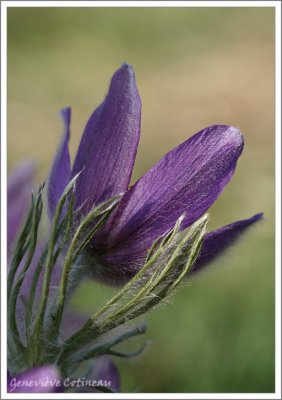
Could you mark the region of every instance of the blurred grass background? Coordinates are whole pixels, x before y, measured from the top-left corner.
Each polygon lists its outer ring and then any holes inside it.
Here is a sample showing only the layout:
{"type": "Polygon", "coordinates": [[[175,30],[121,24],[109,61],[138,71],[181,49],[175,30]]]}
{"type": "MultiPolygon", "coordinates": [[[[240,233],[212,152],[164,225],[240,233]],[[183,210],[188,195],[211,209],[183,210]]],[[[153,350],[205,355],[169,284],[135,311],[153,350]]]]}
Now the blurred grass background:
{"type": "MultiPolygon", "coordinates": [[[[112,72],[125,60],[134,66],[143,104],[142,133],[133,180],[137,179],[167,151],[201,129],[212,124],[230,124],[240,127],[246,137],[245,150],[239,162],[234,178],[211,210],[210,229],[250,216],[260,211],[265,211],[265,220],[253,229],[226,255],[213,266],[193,279],[175,295],[172,304],[163,307],[146,317],[150,328],[145,338],[154,339],[148,350],[136,360],[117,360],[122,376],[122,391],[135,392],[274,392],[274,8],[225,8],[216,8],[12,8],[8,10],[8,163],[9,169],[25,157],[35,157],[38,162],[38,181],[46,177],[63,128],[56,114],[60,108],[71,105],[73,110],[71,152],[74,156],[84,126],[91,112],[104,98],[112,72]]],[[[110,289],[89,282],[78,292],[74,301],[75,306],[89,312],[97,306],[96,299],[106,297],[110,289]]]]}

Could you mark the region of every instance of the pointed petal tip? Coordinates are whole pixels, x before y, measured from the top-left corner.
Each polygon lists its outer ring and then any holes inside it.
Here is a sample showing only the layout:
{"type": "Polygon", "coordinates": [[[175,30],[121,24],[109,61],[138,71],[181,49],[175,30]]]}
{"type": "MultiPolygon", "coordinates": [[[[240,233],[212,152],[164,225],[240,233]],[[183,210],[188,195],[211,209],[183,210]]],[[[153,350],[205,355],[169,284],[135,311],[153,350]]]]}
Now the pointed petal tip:
{"type": "Polygon", "coordinates": [[[38,162],[35,158],[31,157],[30,157],[26,158],[26,159],[22,161],[21,165],[23,168],[27,168],[29,170],[33,170],[33,172],[36,168],[38,164],[38,162]]]}
{"type": "Polygon", "coordinates": [[[23,186],[27,183],[25,182],[29,182],[33,181],[34,177],[35,177],[38,164],[38,161],[34,158],[30,157],[25,159],[13,168],[13,170],[9,173],[8,180],[8,190],[10,189],[12,190],[21,185],[23,186]]]}
{"type": "Polygon", "coordinates": [[[35,172],[37,165],[38,167],[38,162],[35,158],[31,157],[28,157],[19,163],[16,167],[17,168],[22,169],[20,170],[25,170],[29,172],[35,172]]]}
{"type": "Polygon", "coordinates": [[[65,106],[67,107],[63,107],[60,111],[60,113],[63,117],[63,115],[69,115],[71,112],[71,107],[69,106],[65,106]]]}
{"type": "Polygon", "coordinates": [[[87,123],[73,164],[72,177],[74,176],[85,167],[83,174],[81,174],[77,183],[76,200],[76,208],[80,207],[84,204],[83,210],[85,212],[90,210],[94,204],[98,204],[119,194],[127,191],[130,180],[135,159],[140,136],[141,116],[141,100],[138,91],[133,70],[129,64],[123,64],[112,76],[108,92],[105,99],[93,113],[87,123]]]}
{"type": "Polygon", "coordinates": [[[261,219],[264,219],[264,214],[265,213],[261,212],[254,215],[254,216],[250,218],[250,221],[255,222],[261,219]]]}
{"type": "Polygon", "coordinates": [[[210,232],[205,235],[203,245],[200,251],[200,254],[197,259],[193,269],[191,272],[192,274],[201,270],[212,262],[229,248],[255,223],[263,218],[264,214],[262,212],[256,214],[249,218],[242,220],[236,221],[228,225],[222,227],[214,231],[210,232]]]}
{"type": "Polygon", "coordinates": [[[120,70],[127,73],[132,74],[134,74],[134,70],[131,64],[130,64],[126,62],[122,63],[122,64],[119,70],[120,70]]]}
{"type": "Polygon", "coordinates": [[[35,159],[29,158],[23,161],[15,167],[9,174],[7,178],[7,203],[8,207],[7,214],[7,232],[8,256],[11,256],[10,252],[19,232],[19,230],[30,205],[31,195],[33,186],[35,179],[37,167],[37,163],[35,159]]]}
{"type": "Polygon", "coordinates": [[[242,152],[244,145],[244,137],[240,129],[236,127],[228,125],[213,125],[209,127],[211,131],[215,131],[217,132],[218,130],[222,131],[223,138],[228,142],[232,143],[235,147],[237,149],[241,152],[242,152]]]}
{"type": "Polygon", "coordinates": [[[71,109],[70,107],[66,107],[62,109],[61,109],[59,113],[63,121],[65,130],[67,131],[69,137],[69,129],[71,118],[71,109]]]}
{"type": "Polygon", "coordinates": [[[123,63],[120,68],[116,70],[112,77],[110,85],[110,89],[117,86],[120,90],[120,85],[129,85],[138,95],[138,92],[136,84],[135,73],[133,68],[130,64],[126,63],[123,63]]]}
{"type": "Polygon", "coordinates": [[[240,129],[236,127],[230,126],[228,126],[228,133],[233,139],[236,144],[237,144],[238,148],[242,148],[240,149],[243,150],[244,142],[244,137],[240,129]]]}

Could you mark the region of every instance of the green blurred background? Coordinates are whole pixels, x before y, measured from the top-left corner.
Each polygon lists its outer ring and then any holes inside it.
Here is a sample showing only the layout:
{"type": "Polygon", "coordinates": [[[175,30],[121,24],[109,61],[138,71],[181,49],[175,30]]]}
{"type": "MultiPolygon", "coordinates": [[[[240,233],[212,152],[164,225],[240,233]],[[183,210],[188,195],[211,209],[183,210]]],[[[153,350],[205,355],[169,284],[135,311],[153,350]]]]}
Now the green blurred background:
{"type": "MultiPolygon", "coordinates": [[[[245,148],[232,181],[210,211],[209,230],[261,211],[265,211],[265,220],[252,229],[231,251],[203,273],[192,279],[178,291],[170,304],[146,316],[149,326],[146,338],[154,340],[147,351],[136,359],[117,361],[122,373],[122,390],[128,392],[274,392],[274,8],[38,8],[16,8],[8,10],[8,160],[10,169],[25,157],[35,157],[38,162],[38,181],[46,178],[62,129],[61,122],[56,114],[60,108],[71,105],[73,109],[71,151],[73,157],[88,116],[104,97],[112,74],[125,60],[134,66],[143,105],[142,134],[133,178],[134,182],[167,151],[204,127],[214,124],[230,124],[240,127],[246,138],[245,148]]],[[[110,289],[89,282],[79,290],[74,300],[74,306],[90,313],[97,305],[97,301],[108,296],[110,289]]]]}

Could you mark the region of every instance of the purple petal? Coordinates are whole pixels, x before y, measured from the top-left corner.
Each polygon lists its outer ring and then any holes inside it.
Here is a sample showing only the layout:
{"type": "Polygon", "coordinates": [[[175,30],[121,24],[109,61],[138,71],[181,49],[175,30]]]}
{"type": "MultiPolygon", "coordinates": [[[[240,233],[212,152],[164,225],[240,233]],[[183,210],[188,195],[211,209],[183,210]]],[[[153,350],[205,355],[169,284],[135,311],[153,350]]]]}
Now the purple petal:
{"type": "MultiPolygon", "coordinates": [[[[118,370],[116,366],[110,358],[106,356],[96,358],[92,363],[93,368],[88,375],[86,379],[93,382],[98,381],[106,382],[108,388],[116,392],[120,390],[120,375],[118,370]]],[[[84,387],[83,390],[85,392],[100,392],[99,386],[93,387],[84,387]]]]}
{"type": "MultiPolygon", "coordinates": [[[[145,255],[152,242],[173,226],[182,213],[187,213],[182,228],[189,226],[203,214],[213,204],[233,175],[237,161],[243,149],[243,138],[239,129],[222,125],[209,127],[198,133],[168,153],[151,169],[132,186],[124,196],[110,225],[104,235],[105,246],[99,260],[103,265],[110,266],[105,273],[114,275],[118,279],[127,279],[128,273],[134,273],[140,266],[140,262],[145,255]]],[[[101,249],[101,242],[96,247],[101,249]]]]}
{"type": "Polygon", "coordinates": [[[26,214],[31,201],[32,187],[36,169],[34,161],[30,160],[26,160],[14,169],[8,178],[7,199],[7,220],[8,230],[7,234],[8,252],[10,253],[12,244],[14,243],[20,227],[26,214]]]}
{"type": "Polygon", "coordinates": [[[83,205],[83,212],[86,213],[95,204],[97,204],[126,190],[129,184],[133,167],[139,140],[141,113],[141,102],[136,85],[134,72],[131,66],[124,64],[121,68],[116,71],[111,80],[109,91],[104,101],[95,111],[90,118],[83,134],[73,167],[72,176],[82,172],[77,181],[76,200],[76,206],[79,207],[83,205]]]}
{"type": "Polygon", "coordinates": [[[14,377],[8,376],[8,393],[50,393],[59,391],[62,384],[60,373],[56,366],[52,365],[45,365],[40,367],[31,369],[19,374],[14,377]]]}
{"type": "Polygon", "coordinates": [[[47,195],[48,199],[48,212],[51,219],[52,219],[58,202],[64,190],[70,179],[71,174],[70,159],[68,144],[70,136],[70,130],[71,108],[66,108],[61,111],[61,115],[64,123],[64,132],[62,140],[59,147],[51,169],[48,181],[47,195]]]}
{"type": "Polygon", "coordinates": [[[248,219],[237,221],[205,235],[205,237],[200,253],[198,257],[191,273],[197,272],[210,263],[219,256],[233,244],[251,225],[258,221],[263,217],[263,213],[259,213],[248,219]]]}

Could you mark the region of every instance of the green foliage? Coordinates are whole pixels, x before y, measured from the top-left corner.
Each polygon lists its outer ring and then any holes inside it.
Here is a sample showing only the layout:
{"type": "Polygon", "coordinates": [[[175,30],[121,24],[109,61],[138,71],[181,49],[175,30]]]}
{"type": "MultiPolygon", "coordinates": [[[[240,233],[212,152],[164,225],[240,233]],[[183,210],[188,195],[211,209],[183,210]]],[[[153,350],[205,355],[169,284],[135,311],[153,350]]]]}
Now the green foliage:
{"type": "MultiPolygon", "coordinates": [[[[210,230],[261,210],[265,212],[266,220],[209,270],[193,279],[175,295],[173,305],[161,308],[148,316],[149,329],[146,336],[155,342],[137,362],[118,361],[123,381],[123,389],[127,391],[162,392],[272,392],[274,388],[274,121],[273,113],[274,85],[274,11],[272,7],[230,8],[195,8],[190,9],[90,9],[9,9],[8,89],[9,113],[8,155],[10,164],[32,154],[40,154],[40,176],[45,177],[59,138],[60,126],[54,115],[63,105],[75,106],[72,134],[71,148],[74,152],[86,120],[93,109],[103,98],[105,85],[112,72],[123,60],[132,63],[135,68],[143,102],[142,137],[134,175],[135,180],[150,167],[168,150],[205,126],[215,123],[233,124],[241,128],[246,138],[245,153],[239,163],[234,179],[211,210],[210,230]]],[[[81,286],[72,302],[73,307],[90,314],[99,309],[116,290],[89,281],[81,286]]]]}

